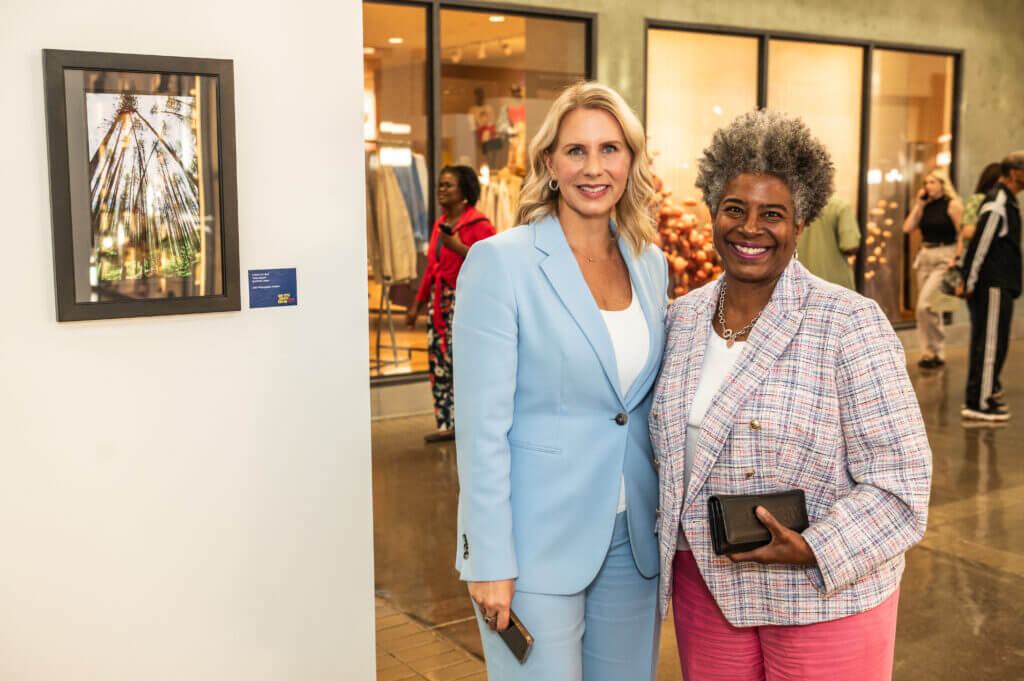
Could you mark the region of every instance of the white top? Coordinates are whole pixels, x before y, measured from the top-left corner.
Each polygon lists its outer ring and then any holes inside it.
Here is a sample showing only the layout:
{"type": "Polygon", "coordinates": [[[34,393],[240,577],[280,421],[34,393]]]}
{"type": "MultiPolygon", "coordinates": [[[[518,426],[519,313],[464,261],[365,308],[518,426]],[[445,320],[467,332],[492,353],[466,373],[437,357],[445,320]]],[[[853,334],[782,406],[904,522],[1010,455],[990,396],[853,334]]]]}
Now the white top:
{"type": "MultiPolygon", "coordinates": [[[[650,352],[649,328],[638,298],[634,293],[629,307],[620,311],[600,310],[610,335],[617,363],[620,387],[623,397],[627,394],[645,366],[650,352]]],[[[624,476],[620,481],[620,493],[617,513],[626,511],[624,476]]]]}
{"type": "MultiPolygon", "coordinates": [[[[745,343],[737,342],[730,349],[727,344],[712,328],[709,332],[700,376],[687,421],[686,449],[684,463],[684,492],[688,487],[694,463],[703,420],[716,395],[742,353],[745,343]]],[[[681,526],[677,542],[677,550],[689,550],[689,546],[681,526]]]]}

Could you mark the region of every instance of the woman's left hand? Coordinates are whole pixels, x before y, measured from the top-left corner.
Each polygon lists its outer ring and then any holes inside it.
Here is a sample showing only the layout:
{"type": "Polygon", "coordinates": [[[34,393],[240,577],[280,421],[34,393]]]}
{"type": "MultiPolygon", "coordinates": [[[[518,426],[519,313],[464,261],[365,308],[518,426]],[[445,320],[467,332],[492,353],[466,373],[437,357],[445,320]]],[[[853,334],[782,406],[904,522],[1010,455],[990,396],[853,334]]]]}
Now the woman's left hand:
{"type": "Polygon", "coordinates": [[[740,553],[728,554],[728,558],[734,562],[740,562],[747,561],[768,564],[812,565],[816,563],[816,559],[811,549],[800,533],[791,530],[778,522],[772,514],[762,506],[758,506],[756,510],[757,517],[768,529],[772,538],[770,543],[754,550],[740,553]]]}

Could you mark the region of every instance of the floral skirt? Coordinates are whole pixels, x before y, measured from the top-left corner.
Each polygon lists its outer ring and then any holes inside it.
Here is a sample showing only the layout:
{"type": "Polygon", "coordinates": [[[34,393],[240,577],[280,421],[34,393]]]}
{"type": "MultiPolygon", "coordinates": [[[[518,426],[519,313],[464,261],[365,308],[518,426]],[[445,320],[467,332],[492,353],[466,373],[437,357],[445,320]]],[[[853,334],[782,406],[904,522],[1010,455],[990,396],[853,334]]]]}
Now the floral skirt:
{"type": "Polygon", "coordinates": [[[452,354],[452,327],[455,298],[455,288],[441,282],[440,312],[445,322],[445,329],[435,329],[434,315],[435,295],[432,291],[428,309],[427,342],[429,367],[434,405],[434,411],[438,430],[454,429],[452,354]]]}

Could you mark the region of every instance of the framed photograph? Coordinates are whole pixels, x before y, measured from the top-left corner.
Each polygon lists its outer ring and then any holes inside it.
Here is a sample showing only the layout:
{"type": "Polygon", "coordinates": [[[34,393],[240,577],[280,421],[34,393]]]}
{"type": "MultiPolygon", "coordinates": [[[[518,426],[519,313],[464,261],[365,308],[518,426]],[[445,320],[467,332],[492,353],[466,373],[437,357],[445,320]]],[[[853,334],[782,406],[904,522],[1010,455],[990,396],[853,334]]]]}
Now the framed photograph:
{"type": "Polygon", "coordinates": [[[232,61],[54,50],[43,50],[49,158],[57,321],[68,321],[240,310],[233,76],[232,61]]]}

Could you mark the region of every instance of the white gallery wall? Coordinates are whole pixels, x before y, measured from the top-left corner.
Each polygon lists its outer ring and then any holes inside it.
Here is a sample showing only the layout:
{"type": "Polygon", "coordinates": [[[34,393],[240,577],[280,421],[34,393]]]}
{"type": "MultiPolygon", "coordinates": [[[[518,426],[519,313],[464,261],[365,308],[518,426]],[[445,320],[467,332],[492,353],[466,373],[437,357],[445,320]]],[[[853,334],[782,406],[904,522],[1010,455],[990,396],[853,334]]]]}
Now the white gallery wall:
{"type": "Polygon", "coordinates": [[[308,681],[373,679],[372,524],[366,324],[365,233],[361,136],[361,7],[357,0],[305,1],[179,0],[173,3],[129,3],[110,0],[4,0],[0,5],[0,187],[3,303],[0,315],[0,679],[15,681],[308,681]],[[41,49],[47,48],[233,59],[235,76],[241,277],[250,268],[297,267],[298,307],[249,310],[244,287],[240,313],[57,324],[55,312],[41,49]]]}

